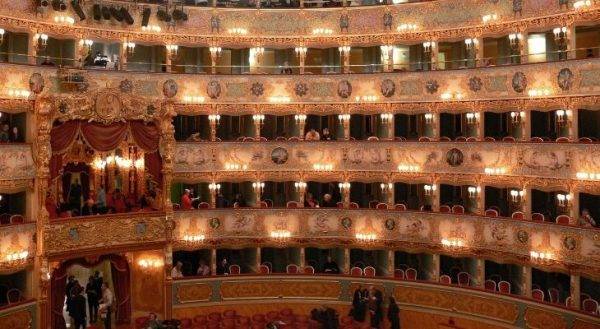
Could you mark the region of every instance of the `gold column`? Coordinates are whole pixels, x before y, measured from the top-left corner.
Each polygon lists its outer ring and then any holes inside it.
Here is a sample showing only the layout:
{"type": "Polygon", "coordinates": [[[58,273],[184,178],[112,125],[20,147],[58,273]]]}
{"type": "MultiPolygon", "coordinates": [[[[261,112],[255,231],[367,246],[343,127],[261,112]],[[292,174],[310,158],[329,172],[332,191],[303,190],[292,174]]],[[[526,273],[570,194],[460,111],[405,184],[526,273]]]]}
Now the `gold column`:
{"type": "Polygon", "coordinates": [[[172,234],[167,233],[168,236],[167,243],[164,250],[165,263],[164,270],[165,281],[164,290],[164,310],[165,318],[170,319],[172,316],[172,298],[173,280],[171,276],[171,271],[173,267],[171,236],[172,234]]]}
{"type": "Polygon", "coordinates": [[[394,277],[395,263],[395,251],[393,250],[388,250],[388,257],[387,272],[387,276],[390,277],[394,277]]]}
{"type": "Polygon", "coordinates": [[[28,45],[27,52],[28,60],[28,64],[32,65],[36,65],[37,63],[37,47],[38,39],[36,39],[37,33],[34,31],[30,31],[28,35],[28,45]]]}
{"type": "Polygon", "coordinates": [[[306,265],[305,262],[305,249],[304,247],[300,247],[300,260],[299,265],[302,270],[306,265]]]}
{"type": "Polygon", "coordinates": [[[575,309],[580,309],[581,297],[580,275],[572,274],[570,276],[570,293],[571,301],[570,305],[566,305],[569,307],[575,309]]]}
{"type": "Polygon", "coordinates": [[[521,295],[525,297],[531,298],[532,282],[532,268],[529,266],[523,266],[522,268],[521,285],[521,295]]]}
{"type": "Polygon", "coordinates": [[[480,288],[484,288],[485,274],[485,260],[477,257],[476,262],[476,271],[473,282],[473,286],[480,288]]]}
{"type": "Polygon", "coordinates": [[[523,110],[525,113],[525,118],[521,118],[521,124],[520,122],[522,134],[522,140],[525,141],[529,141],[531,137],[531,119],[530,121],[531,115],[531,111],[529,110],[523,110]]]}
{"type": "Polygon", "coordinates": [[[213,248],[212,250],[211,248],[211,265],[210,263],[211,269],[211,275],[216,275],[217,273],[217,265],[219,260],[217,258],[217,249],[213,248]]]}
{"type": "Polygon", "coordinates": [[[567,38],[566,47],[567,55],[567,59],[576,59],[576,55],[577,55],[575,50],[577,49],[576,44],[576,34],[575,27],[572,23],[572,25],[567,26],[567,38]]]}
{"type": "Polygon", "coordinates": [[[440,255],[438,254],[432,254],[431,267],[430,277],[430,281],[437,282],[439,281],[440,271],[440,255]]]}
{"type": "Polygon", "coordinates": [[[344,250],[344,260],[343,269],[343,273],[348,274],[350,274],[350,249],[346,248],[344,250]]]}
{"type": "Polygon", "coordinates": [[[520,63],[525,65],[528,61],[528,54],[529,50],[528,43],[528,33],[527,31],[524,31],[520,32],[523,38],[520,40],[519,47],[520,63]]]}
{"type": "Polygon", "coordinates": [[[255,265],[255,272],[258,272],[261,264],[262,263],[261,252],[261,247],[256,247],[255,265]]]}

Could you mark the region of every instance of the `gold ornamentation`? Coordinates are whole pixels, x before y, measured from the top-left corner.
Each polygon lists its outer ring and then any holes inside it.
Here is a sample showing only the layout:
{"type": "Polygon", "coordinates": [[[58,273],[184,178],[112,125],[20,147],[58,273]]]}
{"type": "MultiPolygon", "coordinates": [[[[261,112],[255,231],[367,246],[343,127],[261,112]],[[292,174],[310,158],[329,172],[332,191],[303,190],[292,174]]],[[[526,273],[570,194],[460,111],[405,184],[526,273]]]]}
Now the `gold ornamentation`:
{"type": "Polygon", "coordinates": [[[195,283],[193,284],[180,284],[176,286],[176,296],[177,302],[182,304],[187,303],[203,301],[209,301],[212,295],[212,288],[209,284],[195,283]]]}
{"type": "Polygon", "coordinates": [[[304,281],[296,280],[290,281],[282,279],[278,281],[272,280],[250,280],[226,282],[222,282],[220,293],[223,300],[234,299],[239,299],[286,298],[328,299],[336,299],[340,297],[341,291],[341,285],[336,281],[314,281],[310,280],[304,281]]]}
{"type": "Polygon", "coordinates": [[[547,311],[532,307],[528,307],[525,311],[525,315],[524,318],[528,328],[537,329],[562,329],[567,327],[566,321],[560,314],[547,311]]]}

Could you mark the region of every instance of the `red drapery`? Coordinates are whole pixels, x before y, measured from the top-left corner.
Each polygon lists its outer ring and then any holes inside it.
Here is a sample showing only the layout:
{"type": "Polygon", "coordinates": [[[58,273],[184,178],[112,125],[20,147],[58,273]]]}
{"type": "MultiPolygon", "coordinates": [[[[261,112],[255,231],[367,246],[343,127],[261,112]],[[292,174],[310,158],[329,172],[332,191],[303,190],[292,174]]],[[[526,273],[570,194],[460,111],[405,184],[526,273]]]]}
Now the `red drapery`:
{"type": "MultiPolygon", "coordinates": [[[[62,314],[65,298],[66,280],[68,275],[67,270],[70,266],[77,264],[87,268],[93,267],[108,259],[111,264],[111,274],[114,287],[108,287],[113,291],[115,298],[115,302],[113,305],[115,312],[115,322],[118,324],[128,324],[131,322],[130,273],[129,266],[126,259],[121,256],[115,255],[105,255],[93,260],[86,258],[75,259],[64,262],[61,266],[53,271],[51,281],[51,320],[53,329],[62,329],[67,328],[62,314]]],[[[79,283],[84,286],[86,283],[79,283]]]]}
{"type": "Polygon", "coordinates": [[[63,164],[62,157],[63,153],[68,149],[79,134],[89,146],[95,150],[103,152],[114,150],[126,137],[129,132],[137,146],[143,149],[145,153],[145,163],[148,168],[147,172],[151,175],[158,184],[162,184],[162,174],[161,176],[162,163],[160,155],[158,151],[160,134],[158,129],[154,123],[147,123],[140,121],[131,121],[127,123],[119,122],[108,125],[80,120],[71,120],[53,128],[50,133],[51,137],[52,156],[50,162],[50,172],[52,180],[59,176],[63,164]]]}

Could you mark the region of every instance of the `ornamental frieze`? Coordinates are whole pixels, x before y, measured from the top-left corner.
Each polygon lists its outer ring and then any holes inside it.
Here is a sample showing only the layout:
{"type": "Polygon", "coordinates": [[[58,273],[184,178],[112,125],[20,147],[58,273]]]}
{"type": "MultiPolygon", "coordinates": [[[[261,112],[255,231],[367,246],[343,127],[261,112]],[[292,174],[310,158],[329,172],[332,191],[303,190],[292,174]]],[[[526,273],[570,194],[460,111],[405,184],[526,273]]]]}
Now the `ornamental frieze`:
{"type": "Polygon", "coordinates": [[[524,264],[529,263],[529,250],[542,250],[556,254],[556,260],[543,265],[559,271],[576,270],[596,278],[600,268],[600,255],[597,251],[600,246],[600,239],[596,230],[552,224],[543,224],[526,221],[493,218],[471,215],[454,215],[408,211],[380,210],[308,209],[253,209],[235,210],[225,209],[182,211],[175,212],[174,219],[176,224],[174,234],[175,246],[180,249],[188,249],[188,244],[183,237],[203,234],[207,240],[194,245],[196,249],[201,248],[203,244],[237,248],[252,245],[274,246],[312,244],[357,246],[364,247],[364,243],[355,240],[355,234],[368,230],[379,238],[370,244],[369,248],[397,248],[422,252],[451,254],[455,256],[471,254],[475,252],[485,258],[496,259],[524,264]],[[446,251],[441,245],[441,239],[461,239],[466,247],[446,251]],[[284,240],[272,240],[269,233],[277,230],[285,230],[291,232],[291,238],[284,240]]]}
{"type": "Polygon", "coordinates": [[[11,225],[0,227],[0,254],[4,255],[17,254],[27,252],[28,256],[21,260],[8,262],[3,259],[0,263],[0,274],[5,273],[14,273],[14,272],[25,268],[33,263],[36,247],[36,228],[35,223],[26,223],[28,224],[11,225]]]}
{"type": "Polygon", "coordinates": [[[0,144],[0,192],[4,188],[9,189],[24,185],[27,186],[27,181],[32,180],[35,176],[36,169],[32,154],[31,145],[25,144],[0,144]]]}

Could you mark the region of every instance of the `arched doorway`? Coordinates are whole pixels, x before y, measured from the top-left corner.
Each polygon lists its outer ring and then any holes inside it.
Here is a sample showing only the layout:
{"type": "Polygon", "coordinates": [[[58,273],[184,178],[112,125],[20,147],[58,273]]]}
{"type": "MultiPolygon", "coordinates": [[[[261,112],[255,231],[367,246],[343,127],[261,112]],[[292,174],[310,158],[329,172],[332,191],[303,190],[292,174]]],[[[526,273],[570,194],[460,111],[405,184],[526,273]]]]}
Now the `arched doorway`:
{"type": "MultiPolygon", "coordinates": [[[[62,262],[59,267],[52,272],[50,289],[51,303],[51,320],[53,329],[65,329],[68,318],[64,315],[67,292],[67,286],[72,287],[73,283],[67,284],[69,277],[73,277],[84,289],[87,283],[86,276],[93,275],[98,270],[102,282],[108,283],[108,287],[114,293],[114,300],[112,310],[112,322],[118,324],[127,324],[131,322],[131,302],[130,269],[127,259],[121,255],[110,254],[99,256],[73,259],[62,262]]],[[[102,320],[98,319],[101,328],[102,320]]]]}

